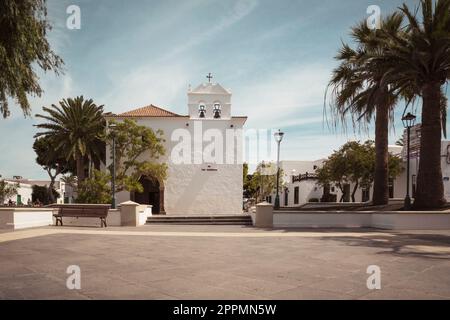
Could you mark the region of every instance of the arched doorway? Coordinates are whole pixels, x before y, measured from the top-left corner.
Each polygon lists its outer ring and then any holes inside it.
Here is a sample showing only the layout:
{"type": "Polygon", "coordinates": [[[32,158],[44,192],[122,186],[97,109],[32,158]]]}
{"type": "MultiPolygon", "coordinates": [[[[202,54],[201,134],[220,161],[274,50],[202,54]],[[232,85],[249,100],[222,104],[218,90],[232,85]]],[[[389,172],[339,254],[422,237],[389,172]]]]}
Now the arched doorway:
{"type": "Polygon", "coordinates": [[[131,200],[140,204],[147,204],[152,205],[152,214],[165,214],[164,207],[164,185],[157,180],[150,177],[142,176],[139,181],[142,185],[144,189],[142,193],[136,192],[131,193],[131,200]]]}

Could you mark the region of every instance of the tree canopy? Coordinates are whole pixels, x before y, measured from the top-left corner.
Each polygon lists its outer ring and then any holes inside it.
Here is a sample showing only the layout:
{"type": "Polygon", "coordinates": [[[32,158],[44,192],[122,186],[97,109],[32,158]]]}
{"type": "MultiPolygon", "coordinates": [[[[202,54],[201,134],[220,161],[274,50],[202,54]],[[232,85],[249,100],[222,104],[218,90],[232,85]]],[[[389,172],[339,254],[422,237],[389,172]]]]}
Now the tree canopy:
{"type": "Polygon", "coordinates": [[[17,194],[18,193],[18,189],[21,185],[18,183],[11,184],[6,181],[2,179],[0,181],[0,205],[3,205],[5,200],[17,194]]]}
{"type": "MultiPolygon", "coordinates": [[[[257,200],[262,201],[273,192],[276,188],[276,164],[269,162],[262,162],[258,164],[254,173],[246,179],[244,181],[244,188],[246,196],[253,198],[257,198],[257,200]]],[[[283,171],[284,170],[280,169],[280,189],[283,183],[282,181],[283,171]]]]}
{"type": "MultiPolygon", "coordinates": [[[[106,138],[111,151],[113,139],[115,140],[116,186],[117,193],[124,190],[142,192],[143,188],[139,181],[142,176],[160,181],[165,180],[167,173],[167,164],[155,161],[165,154],[163,134],[162,130],[153,131],[152,129],[145,126],[138,125],[135,121],[126,119],[122,122],[117,122],[111,121],[110,123],[115,125],[114,129],[109,129],[106,138]]],[[[112,173],[112,164],[108,167],[112,173]]]]}
{"type": "Polygon", "coordinates": [[[80,183],[77,189],[78,195],[76,202],[80,203],[105,204],[111,203],[112,200],[110,183],[111,179],[110,174],[97,170],[93,170],[92,176],[86,179],[80,183]]]}
{"type": "Polygon", "coordinates": [[[48,195],[51,203],[54,203],[56,199],[54,197],[54,192],[52,192],[57,176],[61,174],[64,174],[70,171],[74,172],[74,161],[71,159],[67,160],[62,153],[58,152],[55,145],[50,137],[42,137],[36,139],[33,145],[33,148],[37,156],[36,158],[36,162],[43,167],[43,168],[47,173],[50,179],[50,184],[48,188],[48,195]]]}
{"type": "MultiPolygon", "coordinates": [[[[355,202],[355,194],[358,187],[369,188],[374,181],[375,169],[375,147],[373,141],[369,140],[364,143],[356,141],[351,141],[346,143],[338,150],[334,152],[328,158],[316,171],[318,178],[318,183],[323,186],[333,184],[337,186],[343,194],[341,200],[344,198],[344,185],[353,183],[353,189],[351,192],[352,201],[355,202]]],[[[388,164],[390,177],[394,178],[400,174],[402,170],[401,161],[399,157],[389,154],[388,164]]]]}
{"type": "Polygon", "coordinates": [[[43,91],[38,82],[39,78],[33,68],[37,66],[44,71],[52,70],[57,74],[62,71],[63,60],[57,54],[53,52],[47,39],[47,34],[51,27],[47,19],[46,0],[1,0],[0,6],[0,111],[5,119],[10,115],[8,100],[10,98],[16,101],[20,106],[25,116],[30,115],[30,106],[27,95],[41,95],[43,91]]]}
{"type": "Polygon", "coordinates": [[[103,116],[103,105],[97,106],[92,99],[86,100],[81,96],[73,98],[64,99],[57,105],[52,104],[51,107],[43,107],[44,114],[38,114],[35,116],[48,121],[35,126],[46,131],[38,132],[34,137],[48,137],[56,151],[63,156],[68,161],[72,159],[76,161],[76,171],[79,182],[83,181],[85,177],[86,164],[86,160],[99,163],[103,161],[105,149],[104,139],[105,123],[103,116]]]}

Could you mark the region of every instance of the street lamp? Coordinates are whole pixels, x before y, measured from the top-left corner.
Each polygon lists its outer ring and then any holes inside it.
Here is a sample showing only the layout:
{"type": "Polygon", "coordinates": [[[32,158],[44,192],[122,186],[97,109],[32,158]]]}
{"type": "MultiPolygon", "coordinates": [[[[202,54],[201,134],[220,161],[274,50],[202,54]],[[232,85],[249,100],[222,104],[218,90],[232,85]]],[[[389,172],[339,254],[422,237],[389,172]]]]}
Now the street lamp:
{"type": "Polygon", "coordinates": [[[407,131],[407,174],[406,191],[406,195],[404,201],[404,210],[410,210],[411,206],[411,199],[409,194],[409,190],[410,168],[410,128],[414,126],[416,118],[417,117],[409,112],[407,114],[402,117],[402,122],[407,131]]]}
{"type": "Polygon", "coordinates": [[[260,200],[262,203],[263,199],[263,181],[262,176],[263,176],[266,165],[264,161],[264,159],[260,165],[259,169],[260,177],[260,189],[259,194],[260,200]]]}
{"type": "Polygon", "coordinates": [[[277,169],[276,188],[276,193],[274,209],[279,209],[280,205],[279,194],[279,178],[280,170],[279,166],[280,150],[280,145],[284,135],[284,133],[279,129],[278,131],[274,133],[274,137],[278,145],[277,150],[277,169]]]}
{"type": "Polygon", "coordinates": [[[114,130],[118,126],[114,123],[110,124],[109,125],[109,129],[111,130],[112,138],[112,181],[111,185],[112,193],[112,209],[116,209],[115,188],[116,168],[116,160],[115,158],[116,154],[115,150],[116,146],[116,138],[114,130]]]}

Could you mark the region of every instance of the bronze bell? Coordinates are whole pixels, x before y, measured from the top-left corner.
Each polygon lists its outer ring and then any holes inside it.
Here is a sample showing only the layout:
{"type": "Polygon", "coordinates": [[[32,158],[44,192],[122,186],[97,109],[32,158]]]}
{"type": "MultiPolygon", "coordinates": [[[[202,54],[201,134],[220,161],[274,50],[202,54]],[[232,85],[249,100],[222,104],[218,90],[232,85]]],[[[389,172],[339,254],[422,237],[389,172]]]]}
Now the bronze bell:
{"type": "Polygon", "coordinates": [[[203,106],[202,104],[199,108],[199,118],[205,118],[205,112],[206,112],[204,104],[203,106]]]}
{"type": "Polygon", "coordinates": [[[221,110],[219,108],[215,108],[213,112],[214,112],[214,118],[216,119],[220,118],[220,116],[221,110]]]}

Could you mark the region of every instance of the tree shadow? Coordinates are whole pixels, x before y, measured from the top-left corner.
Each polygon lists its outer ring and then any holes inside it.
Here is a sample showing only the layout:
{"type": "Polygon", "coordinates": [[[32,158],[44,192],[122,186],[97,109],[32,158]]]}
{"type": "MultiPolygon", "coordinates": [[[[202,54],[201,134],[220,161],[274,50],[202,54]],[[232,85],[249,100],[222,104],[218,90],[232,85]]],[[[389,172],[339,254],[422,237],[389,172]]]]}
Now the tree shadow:
{"type": "MultiPolygon", "coordinates": [[[[429,259],[450,260],[450,235],[418,233],[406,233],[388,232],[384,235],[382,230],[381,234],[371,235],[360,234],[353,236],[346,235],[340,236],[325,236],[320,238],[321,240],[342,242],[346,246],[358,246],[383,249],[382,251],[377,252],[377,254],[386,254],[401,257],[416,257],[429,259]]],[[[378,232],[378,230],[371,230],[374,232],[378,232]]]]}
{"type": "Polygon", "coordinates": [[[347,246],[357,246],[384,249],[376,254],[387,254],[402,257],[408,256],[411,257],[418,257],[430,259],[450,260],[450,234],[438,234],[438,230],[429,232],[425,231],[410,232],[401,232],[397,231],[372,228],[274,228],[251,228],[263,231],[285,233],[305,233],[305,237],[308,237],[307,233],[323,234],[322,237],[316,235],[313,237],[325,241],[333,241],[340,242],[347,246]]]}

